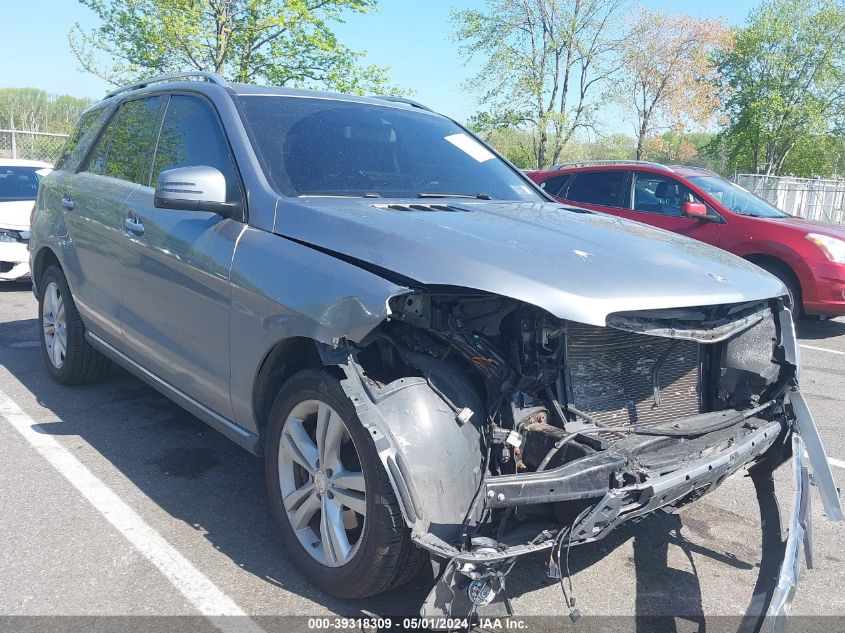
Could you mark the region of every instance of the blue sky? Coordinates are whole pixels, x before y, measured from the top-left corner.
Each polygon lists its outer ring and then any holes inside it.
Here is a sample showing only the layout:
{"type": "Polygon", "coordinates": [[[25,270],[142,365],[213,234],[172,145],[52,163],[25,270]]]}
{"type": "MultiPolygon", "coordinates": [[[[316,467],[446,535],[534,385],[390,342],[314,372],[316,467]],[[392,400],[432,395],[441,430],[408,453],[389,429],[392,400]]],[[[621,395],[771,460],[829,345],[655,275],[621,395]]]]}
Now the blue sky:
{"type": "MultiPolygon", "coordinates": [[[[477,69],[478,62],[462,58],[455,43],[450,39],[450,11],[453,7],[468,8],[483,5],[482,0],[381,0],[379,13],[353,16],[335,29],[340,40],[354,50],[367,50],[367,62],[391,68],[392,83],[417,90],[416,99],[437,110],[464,121],[475,110],[472,95],[463,93],[460,84],[477,69]]],[[[93,13],[74,0],[0,0],[0,57],[3,61],[0,77],[0,87],[29,86],[41,88],[51,93],[65,93],[79,96],[100,97],[107,91],[105,82],[81,71],[69,48],[67,34],[76,21],[87,27],[95,24],[93,13]]],[[[750,10],[759,4],[759,0],[639,0],[642,4],[675,12],[683,12],[693,15],[724,18],[731,24],[741,24],[750,10]]],[[[626,130],[621,122],[605,121],[609,129],[626,130]]]]}

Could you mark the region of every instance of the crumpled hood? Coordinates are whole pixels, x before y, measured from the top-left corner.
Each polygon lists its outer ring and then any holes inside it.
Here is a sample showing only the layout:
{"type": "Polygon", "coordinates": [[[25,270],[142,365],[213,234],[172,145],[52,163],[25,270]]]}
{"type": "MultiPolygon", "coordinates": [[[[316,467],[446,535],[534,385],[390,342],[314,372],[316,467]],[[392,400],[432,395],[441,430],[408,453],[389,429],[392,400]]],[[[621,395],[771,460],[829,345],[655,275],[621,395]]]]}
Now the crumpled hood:
{"type": "Polygon", "coordinates": [[[466,211],[393,210],[382,200],[313,198],[279,199],[274,229],[276,233],[364,261],[428,285],[458,286],[507,296],[543,308],[557,317],[595,325],[605,325],[607,315],[616,312],[743,302],[779,296],[786,292],[781,282],[750,263],[717,248],[666,231],[603,214],[581,213],[554,203],[484,202],[461,200],[391,200],[389,204],[453,205],[466,211]]]}
{"type": "Polygon", "coordinates": [[[0,201],[0,228],[19,230],[29,230],[29,224],[30,216],[35,200],[16,200],[14,201],[0,201]]]}

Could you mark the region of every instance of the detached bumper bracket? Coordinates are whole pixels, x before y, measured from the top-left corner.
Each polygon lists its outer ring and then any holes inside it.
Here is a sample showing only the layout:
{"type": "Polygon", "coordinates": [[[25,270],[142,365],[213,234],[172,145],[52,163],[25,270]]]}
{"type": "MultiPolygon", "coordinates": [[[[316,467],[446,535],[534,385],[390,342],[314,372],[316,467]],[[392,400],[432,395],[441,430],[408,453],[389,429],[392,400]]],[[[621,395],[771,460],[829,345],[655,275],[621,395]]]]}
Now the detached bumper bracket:
{"type": "Polygon", "coordinates": [[[776,587],[769,602],[764,629],[773,633],[785,633],[787,625],[786,619],[797,588],[800,566],[800,553],[803,545],[805,559],[808,569],[813,568],[810,473],[805,455],[805,448],[812,470],[812,481],[818,488],[826,515],[830,521],[845,521],[840,499],[816,424],[802,394],[796,387],[788,395],[797,420],[797,432],[792,434],[792,445],[795,491],[787,541],[776,587]]]}
{"type": "Polygon", "coordinates": [[[778,583],[772,595],[766,615],[766,622],[763,629],[775,633],[785,633],[787,625],[786,618],[789,612],[797,587],[800,568],[800,551],[803,544],[807,567],[812,568],[812,541],[810,477],[804,456],[804,443],[799,433],[793,433],[792,438],[793,461],[795,482],[795,493],[787,541],[778,579],[778,583]]]}
{"type": "Polygon", "coordinates": [[[805,399],[798,389],[794,388],[789,393],[789,399],[796,417],[799,432],[803,441],[802,443],[806,449],[813,472],[813,482],[819,490],[824,510],[829,520],[834,521],[845,521],[845,517],[839,495],[825,451],[815,422],[805,399]]]}

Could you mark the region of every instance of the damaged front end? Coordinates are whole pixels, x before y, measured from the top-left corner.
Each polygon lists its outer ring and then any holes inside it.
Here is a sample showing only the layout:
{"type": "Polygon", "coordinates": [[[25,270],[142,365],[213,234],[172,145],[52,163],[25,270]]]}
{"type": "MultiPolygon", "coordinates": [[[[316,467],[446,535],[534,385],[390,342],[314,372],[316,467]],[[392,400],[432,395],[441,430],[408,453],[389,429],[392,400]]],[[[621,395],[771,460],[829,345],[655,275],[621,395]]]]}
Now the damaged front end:
{"type": "MultiPolygon", "coordinates": [[[[428,288],[392,298],[390,318],[357,343],[326,352],[345,373],[344,388],[372,437],[395,491],[415,542],[441,563],[441,573],[421,612],[426,616],[503,616],[511,613],[505,590],[506,576],[519,556],[540,550],[549,551],[549,576],[561,578],[561,553],[570,546],[599,540],[625,521],[640,519],[658,510],[673,511],[715,489],[727,476],[765,458],[772,469],[790,457],[796,429],[806,441],[828,517],[841,520],[842,510],[814,423],[797,388],[798,351],[789,310],[777,299],[727,305],[611,314],[603,327],[559,319],[541,309],[505,297],[451,288],[428,288]]],[[[771,605],[781,616],[788,607],[798,563],[784,562],[783,588],[771,605]]]]}

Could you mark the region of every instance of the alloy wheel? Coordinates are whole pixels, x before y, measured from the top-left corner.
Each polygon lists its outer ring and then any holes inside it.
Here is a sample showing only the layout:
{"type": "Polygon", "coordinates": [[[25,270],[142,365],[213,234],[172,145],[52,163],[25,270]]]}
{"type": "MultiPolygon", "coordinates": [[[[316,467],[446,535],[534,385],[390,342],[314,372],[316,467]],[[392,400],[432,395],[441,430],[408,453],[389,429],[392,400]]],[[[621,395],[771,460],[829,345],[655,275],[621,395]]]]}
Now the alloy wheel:
{"type": "Polygon", "coordinates": [[[53,366],[59,370],[64,364],[67,347],[67,324],[64,298],[58,285],[51,281],[46,288],[43,296],[42,321],[43,336],[48,358],[53,366]]]}
{"type": "Polygon", "coordinates": [[[288,520],[302,547],[318,562],[329,567],[339,567],[349,562],[356,552],[362,537],[366,515],[366,486],[359,455],[343,419],[330,405],[319,400],[305,400],[294,407],[286,419],[280,439],[280,449],[278,455],[278,471],[283,503],[288,520]]]}

